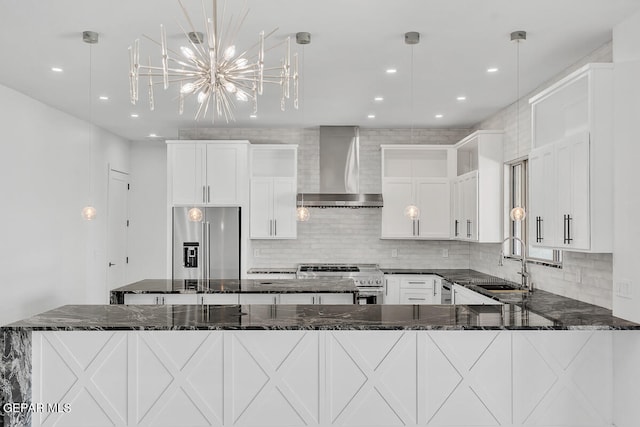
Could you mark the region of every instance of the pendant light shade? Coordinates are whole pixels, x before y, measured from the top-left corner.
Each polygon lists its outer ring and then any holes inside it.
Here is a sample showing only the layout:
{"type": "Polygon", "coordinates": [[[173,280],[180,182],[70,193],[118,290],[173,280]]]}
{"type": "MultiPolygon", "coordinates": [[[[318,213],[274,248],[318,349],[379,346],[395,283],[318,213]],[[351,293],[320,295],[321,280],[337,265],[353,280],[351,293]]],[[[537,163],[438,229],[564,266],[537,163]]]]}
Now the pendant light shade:
{"type": "Polygon", "coordinates": [[[97,214],[96,208],[92,206],[87,206],[82,209],[81,214],[83,219],[88,220],[94,220],[97,214]]]}
{"type": "Polygon", "coordinates": [[[407,205],[404,210],[404,214],[407,218],[411,220],[415,220],[419,218],[420,216],[420,210],[417,206],[413,205],[407,205]]]}
{"type": "Polygon", "coordinates": [[[188,217],[189,221],[194,222],[201,222],[203,219],[203,213],[201,209],[196,207],[194,207],[188,210],[188,217]]]}
{"type": "Polygon", "coordinates": [[[521,221],[525,219],[526,217],[526,212],[524,208],[517,206],[519,207],[514,207],[510,212],[510,217],[512,221],[521,221]]]}
{"type": "Polygon", "coordinates": [[[298,222],[305,222],[309,220],[310,216],[310,212],[308,208],[304,206],[304,194],[301,194],[301,206],[298,207],[296,211],[296,217],[298,222]]]}
{"type": "Polygon", "coordinates": [[[301,222],[305,222],[309,220],[310,216],[310,213],[308,208],[303,206],[301,206],[297,208],[297,221],[301,222]]]}

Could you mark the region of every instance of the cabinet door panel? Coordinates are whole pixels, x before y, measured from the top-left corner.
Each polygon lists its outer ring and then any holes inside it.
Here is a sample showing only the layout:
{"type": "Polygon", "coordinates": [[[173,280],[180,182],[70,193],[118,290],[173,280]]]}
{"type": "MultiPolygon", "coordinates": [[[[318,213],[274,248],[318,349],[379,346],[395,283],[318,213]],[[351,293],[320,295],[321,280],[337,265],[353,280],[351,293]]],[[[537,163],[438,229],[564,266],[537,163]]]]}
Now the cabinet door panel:
{"type": "Polygon", "coordinates": [[[346,304],[353,304],[354,302],[353,294],[349,293],[321,293],[316,295],[316,304],[325,304],[329,305],[333,304],[337,305],[346,304]]]}
{"type": "Polygon", "coordinates": [[[382,209],[382,237],[409,238],[414,238],[413,227],[413,222],[404,216],[404,210],[406,206],[415,202],[413,199],[413,188],[412,181],[409,177],[408,179],[401,179],[385,180],[383,183],[383,191],[384,205],[382,209]]]}
{"type": "Polygon", "coordinates": [[[570,229],[572,241],[572,247],[579,249],[590,249],[590,157],[589,155],[590,151],[588,134],[579,134],[572,143],[573,148],[572,180],[572,220],[570,225],[570,229]]]}
{"type": "Polygon", "coordinates": [[[317,299],[316,294],[310,293],[291,293],[287,294],[280,294],[279,304],[313,304],[317,303],[317,299]]]}
{"type": "Polygon", "coordinates": [[[236,204],[240,199],[239,195],[238,170],[238,149],[234,147],[208,146],[206,150],[206,164],[207,200],[209,204],[236,204]]]}
{"type": "Polygon", "coordinates": [[[200,204],[205,203],[203,187],[204,183],[202,178],[203,174],[203,163],[202,148],[195,144],[181,144],[179,145],[172,145],[170,152],[173,178],[172,183],[172,202],[174,205],[195,204],[200,204]]]}
{"type": "Polygon", "coordinates": [[[385,276],[385,284],[383,300],[383,304],[400,304],[400,279],[396,277],[390,276],[385,276]]]}
{"type": "Polygon", "coordinates": [[[424,290],[414,289],[401,289],[400,294],[400,304],[435,304],[432,290],[422,289],[424,290]]]}
{"type": "Polygon", "coordinates": [[[270,238],[273,233],[273,221],[272,216],[273,208],[272,204],[273,200],[273,194],[272,180],[269,178],[255,178],[251,180],[251,211],[250,216],[251,238],[270,238]]]}
{"type": "Polygon", "coordinates": [[[555,222],[557,219],[554,210],[556,202],[554,189],[556,188],[556,184],[554,158],[553,146],[546,146],[539,149],[533,150],[529,157],[529,210],[530,212],[528,216],[530,235],[529,243],[534,246],[551,247],[556,245],[556,237],[555,222]]]}
{"type": "Polygon", "coordinates": [[[276,238],[296,238],[297,232],[296,207],[296,196],[297,186],[294,179],[286,178],[275,178],[273,181],[273,213],[274,227],[273,236],[276,238]]]}
{"type": "Polygon", "coordinates": [[[279,294],[262,293],[264,294],[245,294],[239,294],[239,304],[277,304],[279,299],[279,294]]]}
{"type": "Polygon", "coordinates": [[[440,180],[416,180],[416,196],[417,204],[420,209],[420,216],[416,233],[419,237],[426,238],[449,238],[450,219],[451,215],[450,208],[450,189],[448,179],[442,179],[440,180]]]}

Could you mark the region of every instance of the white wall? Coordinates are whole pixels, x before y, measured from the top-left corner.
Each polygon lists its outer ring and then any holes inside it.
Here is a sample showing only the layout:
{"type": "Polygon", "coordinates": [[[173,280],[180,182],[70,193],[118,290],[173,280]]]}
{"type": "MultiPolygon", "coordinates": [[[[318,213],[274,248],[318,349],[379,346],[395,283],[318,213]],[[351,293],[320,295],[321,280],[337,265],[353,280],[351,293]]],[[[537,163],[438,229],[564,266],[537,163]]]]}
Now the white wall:
{"type": "Polygon", "coordinates": [[[26,317],[64,304],[105,302],[100,299],[106,287],[106,200],[108,164],[128,171],[129,142],[99,129],[94,130],[93,180],[94,186],[93,203],[99,211],[96,221],[84,222],[80,215],[81,210],[90,200],[89,168],[90,125],[8,88],[0,85],[0,128],[3,136],[0,145],[0,228],[0,325],[26,317]]]}
{"type": "Polygon", "coordinates": [[[640,116],[640,12],[614,28],[615,95],[614,154],[615,169],[614,174],[614,256],[613,264],[614,284],[613,310],[614,315],[640,323],[640,282],[638,278],[638,262],[640,258],[640,222],[637,217],[640,210],[640,201],[637,170],[640,157],[640,147],[637,134],[637,123],[640,116]],[[628,295],[619,295],[620,287],[629,289],[628,295]]]}
{"type": "Polygon", "coordinates": [[[126,278],[128,283],[144,279],[155,278],[164,278],[166,274],[166,261],[167,193],[166,178],[167,174],[166,145],[164,141],[152,142],[132,142],[131,147],[130,203],[129,207],[131,220],[128,237],[128,249],[129,263],[127,267],[126,278]]]}

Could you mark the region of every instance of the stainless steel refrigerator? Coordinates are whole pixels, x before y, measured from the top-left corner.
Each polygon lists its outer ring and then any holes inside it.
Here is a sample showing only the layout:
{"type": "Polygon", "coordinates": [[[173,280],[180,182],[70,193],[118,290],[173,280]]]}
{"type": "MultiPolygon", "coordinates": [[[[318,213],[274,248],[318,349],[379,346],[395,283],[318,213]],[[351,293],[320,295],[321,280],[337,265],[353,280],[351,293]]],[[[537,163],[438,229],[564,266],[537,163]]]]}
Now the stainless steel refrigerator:
{"type": "Polygon", "coordinates": [[[173,207],[173,279],[240,279],[240,207],[201,207],[203,218],[199,223],[188,220],[189,207],[173,207]]]}

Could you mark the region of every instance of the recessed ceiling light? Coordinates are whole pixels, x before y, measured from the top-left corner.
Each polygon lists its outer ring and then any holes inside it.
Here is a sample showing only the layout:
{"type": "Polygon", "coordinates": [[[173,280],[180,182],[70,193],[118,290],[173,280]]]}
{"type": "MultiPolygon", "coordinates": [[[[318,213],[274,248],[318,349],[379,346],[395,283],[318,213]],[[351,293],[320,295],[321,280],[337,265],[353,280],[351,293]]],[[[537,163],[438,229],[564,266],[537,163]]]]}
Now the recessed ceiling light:
{"type": "Polygon", "coordinates": [[[490,67],[492,68],[488,68],[487,71],[489,73],[494,73],[498,71],[499,69],[495,67],[490,67]]]}
{"type": "Polygon", "coordinates": [[[151,133],[147,136],[152,138],[157,137],[157,134],[153,133],[151,133]]]}
{"type": "Polygon", "coordinates": [[[373,114],[369,114],[367,117],[367,118],[372,119],[374,119],[376,116],[373,114]]]}
{"type": "Polygon", "coordinates": [[[384,100],[385,99],[381,96],[378,96],[374,98],[374,101],[380,102],[384,100]]]}
{"type": "Polygon", "coordinates": [[[456,99],[459,101],[465,101],[467,99],[466,96],[458,96],[456,99]]]}
{"type": "Polygon", "coordinates": [[[391,74],[393,74],[397,72],[397,69],[393,68],[389,68],[391,69],[388,69],[387,68],[386,73],[391,74]]]}
{"type": "Polygon", "coordinates": [[[257,115],[253,114],[251,115],[250,116],[251,119],[256,119],[257,117],[257,115]]]}
{"type": "Polygon", "coordinates": [[[51,71],[56,72],[63,72],[63,69],[58,67],[51,67],[51,71]]]}
{"type": "Polygon", "coordinates": [[[129,116],[132,118],[138,118],[139,116],[138,114],[134,113],[133,113],[129,116]]]}
{"type": "Polygon", "coordinates": [[[435,117],[436,118],[438,119],[443,118],[443,114],[436,114],[435,117]]]}
{"type": "Polygon", "coordinates": [[[104,101],[109,100],[109,97],[107,96],[99,96],[99,99],[104,101]]]}

